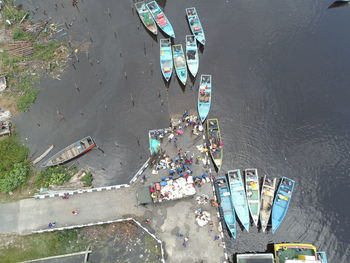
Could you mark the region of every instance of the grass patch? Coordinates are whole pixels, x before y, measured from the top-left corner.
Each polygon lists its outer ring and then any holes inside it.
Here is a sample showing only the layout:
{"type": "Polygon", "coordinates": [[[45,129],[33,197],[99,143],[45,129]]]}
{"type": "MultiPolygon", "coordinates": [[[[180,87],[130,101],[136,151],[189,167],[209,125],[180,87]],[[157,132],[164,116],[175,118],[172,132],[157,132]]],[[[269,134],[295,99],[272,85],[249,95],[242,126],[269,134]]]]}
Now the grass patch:
{"type": "Polygon", "coordinates": [[[48,187],[51,185],[61,185],[68,181],[77,171],[77,169],[75,168],[68,168],[64,166],[59,166],[55,167],[50,167],[45,170],[44,170],[37,174],[37,176],[35,180],[35,186],[38,187],[48,187]]]}
{"type": "Polygon", "coordinates": [[[29,13],[26,11],[17,9],[17,8],[13,6],[13,2],[15,2],[11,0],[7,0],[6,2],[5,0],[5,5],[4,5],[2,13],[4,21],[5,20],[9,20],[11,23],[10,27],[20,22],[25,16],[28,17],[29,13]]]}
{"type": "Polygon", "coordinates": [[[144,237],[144,241],[145,249],[149,250],[152,253],[150,254],[156,255],[160,254],[160,248],[158,244],[154,238],[149,235],[147,235],[144,237]]]}
{"type": "Polygon", "coordinates": [[[13,40],[17,41],[32,40],[34,39],[34,35],[31,33],[23,31],[21,28],[16,28],[15,30],[14,28],[13,35],[13,40]]]}
{"type": "Polygon", "coordinates": [[[0,154],[1,158],[0,167],[0,192],[5,193],[15,190],[17,187],[25,181],[30,172],[30,164],[27,158],[29,152],[28,148],[20,145],[18,139],[16,135],[0,140],[0,154]]]}
{"type": "Polygon", "coordinates": [[[33,44],[34,50],[34,55],[30,58],[33,59],[44,60],[46,61],[54,58],[55,56],[55,52],[61,45],[62,47],[62,43],[56,42],[48,42],[47,44],[43,43],[35,43],[33,44]]]}
{"type": "Polygon", "coordinates": [[[0,262],[6,263],[19,262],[27,260],[31,260],[39,258],[52,256],[71,253],[78,252],[86,250],[88,240],[79,239],[79,234],[81,230],[77,229],[78,230],[69,230],[53,232],[50,233],[36,234],[24,236],[19,236],[16,238],[16,242],[11,244],[7,249],[0,250],[0,262]]]}
{"type": "Polygon", "coordinates": [[[19,111],[25,111],[29,109],[32,103],[34,103],[36,99],[38,92],[36,89],[32,88],[28,88],[24,90],[23,94],[21,94],[18,98],[17,103],[17,107],[19,111]]]}
{"type": "Polygon", "coordinates": [[[80,182],[81,180],[84,184],[84,186],[92,186],[93,176],[91,172],[87,172],[85,176],[80,179],[80,182]]]}

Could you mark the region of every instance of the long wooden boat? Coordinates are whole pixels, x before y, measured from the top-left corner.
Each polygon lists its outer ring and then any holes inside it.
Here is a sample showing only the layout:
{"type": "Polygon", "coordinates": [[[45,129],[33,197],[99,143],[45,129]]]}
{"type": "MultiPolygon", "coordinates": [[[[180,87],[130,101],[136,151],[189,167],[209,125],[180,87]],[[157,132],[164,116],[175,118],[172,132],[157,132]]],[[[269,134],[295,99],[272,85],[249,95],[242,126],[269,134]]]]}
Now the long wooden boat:
{"type": "Polygon", "coordinates": [[[267,178],[265,174],[263,181],[262,189],[261,194],[260,218],[261,228],[264,233],[266,229],[271,215],[271,214],[274,197],[275,190],[276,186],[276,177],[272,180],[267,178]]]}
{"type": "Polygon", "coordinates": [[[198,42],[199,42],[203,45],[205,45],[205,36],[204,31],[202,26],[197,12],[195,7],[190,7],[192,8],[186,8],[186,13],[187,17],[192,33],[196,38],[198,42]]]}
{"type": "Polygon", "coordinates": [[[280,184],[275,197],[273,206],[272,211],[272,232],[274,233],[280,225],[284,218],[287,212],[295,185],[295,181],[292,180],[286,177],[283,177],[280,184]]]}
{"type": "Polygon", "coordinates": [[[257,169],[253,169],[249,168],[250,169],[245,169],[245,178],[246,192],[249,210],[255,225],[257,226],[258,224],[259,215],[260,211],[260,194],[259,179],[257,169]]]}
{"type": "Polygon", "coordinates": [[[215,180],[216,189],[217,189],[219,196],[218,196],[220,204],[220,209],[222,213],[222,215],[225,221],[226,225],[234,239],[236,238],[236,221],[234,208],[232,204],[231,196],[229,186],[225,177],[217,177],[215,180]]]}
{"type": "Polygon", "coordinates": [[[155,35],[158,33],[157,26],[151,14],[144,1],[136,3],[135,2],[135,7],[142,22],[147,29],[155,35]]]}
{"type": "Polygon", "coordinates": [[[320,252],[317,252],[317,259],[322,263],[328,263],[328,260],[326,252],[322,251],[318,251],[320,252]]]}
{"type": "Polygon", "coordinates": [[[218,119],[208,119],[207,122],[207,129],[209,145],[209,150],[212,157],[214,163],[218,170],[218,171],[221,169],[223,156],[223,145],[222,141],[221,136],[218,119]]]}
{"type": "Polygon", "coordinates": [[[309,260],[305,261],[300,261],[303,262],[318,263],[316,260],[316,247],[311,244],[293,243],[282,243],[278,244],[274,244],[274,248],[275,260],[276,263],[285,263],[287,260],[291,262],[299,262],[301,258],[306,258],[309,260]]]}
{"type": "Polygon", "coordinates": [[[95,147],[95,143],[92,137],[88,136],[68,146],[48,159],[45,163],[40,166],[44,167],[55,166],[61,164],[62,164],[79,156],[87,152],[93,148],[95,147]]]}
{"type": "Polygon", "coordinates": [[[186,38],[186,56],[187,64],[189,71],[192,75],[194,78],[197,75],[199,66],[199,58],[197,45],[195,37],[192,35],[187,35],[186,38]]]}
{"type": "Polygon", "coordinates": [[[175,34],[172,26],[168,19],[165,15],[164,13],[159,6],[156,1],[152,1],[146,4],[146,5],[160,29],[169,36],[175,38],[175,34]]]}
{"type": "Polygon", "coordinates": [[[232,203],[238,218],[245,229],[249,232],[249,228],[250,222],[248,204],[244,186],[240,170],[236,169],[237,170],[232,170],[228,171],[227,176],[230,188],[232,203]]]}
{"type": "Polygon", "coordinates": [[[186,85],[187,77],[187,70],[185,57],[181,43],[173,46],[172,45],[173,57],[175,68],[176,73],[179,79],[182,83],[184,85],[186,85]]]}
{"type": "Polygon", "coordinates": [[[170,79],[173,71],[173,60],[172,55],[171,40],[169,39],[160,39],[160,65],[163,76],[167,82],[170,79]]]}
{"type": "Polygon", "coordinates": [[[212,76],[210,75],[201,75],[200,86],[198,92],[198,100],[197,104],[198,108],[198,113],[202,123],[204,122],[208,115],[210,110],[212,93],[212,76]]]}

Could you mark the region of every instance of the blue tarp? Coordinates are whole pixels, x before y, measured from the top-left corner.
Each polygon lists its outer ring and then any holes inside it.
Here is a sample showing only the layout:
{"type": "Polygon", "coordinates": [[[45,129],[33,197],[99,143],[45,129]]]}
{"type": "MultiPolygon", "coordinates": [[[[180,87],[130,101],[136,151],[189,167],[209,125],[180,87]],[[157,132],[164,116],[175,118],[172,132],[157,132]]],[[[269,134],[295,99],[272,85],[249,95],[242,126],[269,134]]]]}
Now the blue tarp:
{"type": "Polygon", "coordinates": [[[160,142],[158,140],[151,138],[150,139],[150,149],[151,153],[158,153],[160,149],[160,142]]]}

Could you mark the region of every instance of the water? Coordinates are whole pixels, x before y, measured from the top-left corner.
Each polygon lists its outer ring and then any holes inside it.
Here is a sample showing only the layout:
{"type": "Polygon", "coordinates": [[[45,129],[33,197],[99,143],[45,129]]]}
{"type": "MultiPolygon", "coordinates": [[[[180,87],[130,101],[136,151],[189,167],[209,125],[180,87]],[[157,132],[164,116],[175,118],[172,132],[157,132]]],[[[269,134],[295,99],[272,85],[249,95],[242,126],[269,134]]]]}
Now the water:
{"type": "MultiPolygon", "coordinates": [[[[237,241],[229,243],[230,252],[265,251],[268,243],[279,242],[298,242],[313,243],[321,250],[327,251],[330,262],[341,263],[349,262],[350,213],[347,209],[350,189],[349,171],[350,163],[349,123],[350,107],[348,102],[350,77],[348,73],[350,37],[347,28],[350,8],[327,9],[330,3],[322,1],[234,0],[200,1],[179,0],[175,1],[161,1],[176,33],[175,43],[185,43],[185,35],[190,33],[185,16],[185,7],[196,6],[206,33],[207,43],[200,57],[200,74],[212,74],[214,89],[213,102],[210,117],[219,117],[225,146],[223,171],[234,168],[257,167],[260,176],[280,177],[286,176],[295,180],[297,185],[287,216],[275,235],[260,233],[253,227],[250,233],[238,231],[237,241]]],[[[42,10],[46,9],[49,16],[62,23],[71,21],[77,17],[68,33],[73,40],[86,41],[92,40],[89,52],[89,60],[85,54],[79,54],[80,60],[59,81],[47,79],[42,82],[42,90],[36,103],[31,110],[18,118],[17,125],[21,134],[26,137],[33,152],[42,153],[50,144],[56,144],[55,151],[87,135],[93,136],[104,152],[94,151],[78,159],[79,165],[90,166],[97,176],[95,183],[100,186],[127,182],[147,157],[147,130],[169,126],[169,114],[181,112],[185,108],[196,108],[196,92],[200,81],[188,82],[186,89],[182,90],[174,74],[168,87],[164,84],[159,68],[159,47],[157,41],[148,34],[132,8],[132,1],[99,1],[85,0],[79,4],[79,11],[70,6],[69,1],[58,1],[58,10],[54,10],[54,4],[43,0],[28,1],[24,4],[31,9],[38,6],[35,18],[44,17],[42,10]],[[66,120],[61,122],[55,115],[56,109],[60,109],[66,120]],[[74,82],[80,87],[80,92],[75,91],[74,82]],[[59,5],[64,2],[64,9],[59,5]]]]}

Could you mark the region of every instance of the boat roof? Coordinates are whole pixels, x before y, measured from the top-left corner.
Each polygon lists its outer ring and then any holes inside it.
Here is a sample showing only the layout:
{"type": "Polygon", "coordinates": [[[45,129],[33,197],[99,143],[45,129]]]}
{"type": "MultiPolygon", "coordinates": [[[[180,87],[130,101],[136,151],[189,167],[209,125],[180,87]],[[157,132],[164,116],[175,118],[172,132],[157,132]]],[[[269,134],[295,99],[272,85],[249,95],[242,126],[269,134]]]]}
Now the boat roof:
{"type": "Polygon", "coordinates": [[[237,263],[274,263],[274,259],[273,254],[268,253],[264,254],[238,254],[236,258],[237,259],[237,263]]]}
{"type": "Polygon", "coordinates": [[[314,258],[307,261],[306,262],[311,263],[318,263],[320,262],[316,260],[316,247],[310,244],[302,244],[294,243],[286,244],[282,243],[284,244],[275,244],[274,246],[276,261],[278,263],[297,263],[305,262],[304,257],[312,257],[314,258]]]}

